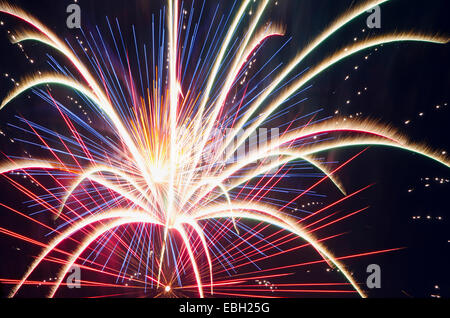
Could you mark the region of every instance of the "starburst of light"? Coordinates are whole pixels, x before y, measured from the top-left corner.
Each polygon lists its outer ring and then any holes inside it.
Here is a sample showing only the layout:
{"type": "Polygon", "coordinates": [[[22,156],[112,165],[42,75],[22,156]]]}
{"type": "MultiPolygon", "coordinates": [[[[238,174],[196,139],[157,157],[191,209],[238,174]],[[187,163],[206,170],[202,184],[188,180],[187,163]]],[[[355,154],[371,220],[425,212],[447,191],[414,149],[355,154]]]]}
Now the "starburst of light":
{"type": "MultiPolygon", "coordinates": [[[[127,65],[121,64],[129,96],[125,96],[114,70],[103,71],[100,65],[108,64],[103,57],[93,55],[89,58],[97,73],[95,77],[70,46],[32,16],[15,6],[1,2],[0,11],[18,18],[27,23],[32,28],[16,32],[12,39],[14,43],[37,41],[53,49],[61,55],[78,71],[82,81],[67,72],[37,74],[23,79],[1,103],[2,109],[23,93],[44,86],[63,86],[76,92],[95,107],[113,129],[120,146],[112,145],[119,157],[111,156],[80,134],[72,122],[68,110],[55,100],[49,91],[41,93],[59,112],[76,140],[77,150],[71,150],[67,140],[58,137],[65,148],[64,153],[72,156],[77,165],[66,161],[38,134],[35,124],[27,124],[53,156],[52,160],[12,159],[0,167],[0,172],[25,194],[64,221],[64,226],[55,230],[56,236],[34,260],[20,281],[15,281],[10,296],[15,296],[34,271],[63,242],[72,238],[74,234],[85,231],[86,236],[68,256],[47,296],[53,297],[70,269],[89,247],[107,233],[116,236],[114,230],[124,225],[138,224],[132,240],[149,234],[146,225],[163,230],[161,235],[151,237],[160,239],[156,270],[145,276],[145,285],[149,279],[168,294],[177,288],[162,281],[164,264],[168,262],[174,250],[172,232],[178,233],[193,272],[199,297],[204,297],[207,288],[212,296],[215,288],[242,281],[215,281],[215,260],[214,247],[224,231],[239,231],[238,224],[240,219],[261,222],[288,232],[304,240],[317,251],[324,261],[339,271],[358,294],[364,297],[365,293],[340,258],[335,257],[313,233],[316,229],[307,224],[308,217],[299,219],[285,209],[329,178],[346,195],[343,200],[356,194],[348,195],[335,174],[356,156],[332,171],[317,158],[317,154],[339,148],[377,146],[392,147],[420,154],[449,167],[449,161],[443,153],[411,142],[393,128],[370,120],[348,120],[334,118],[319,122],[311,121],[303,127],[289,129],[278,139],[252,150],[237,161],[230,163],[230,157],[291,98],[313,80],[339,62],[367,49],[394,42],[447,43],[448,38],[411,32],[386,34],[357,41],[341,49],[286,83],[295,69],[320,46],[343,27],[371,8],[389,0],[365,1],[344,14],[308,45],[273,78],[268,86],[254,95],[243,111],[227,103],[233,90],[262,44],[271,37],[283,36],[284,28],[271,24],[260,27],[270,0],[260,1],[250,17],[249,26],[237,41],[236,34],[253,1],[244,0],[229,23],[225,34],[206,67],[204,82],[187,85],[183,80],[184,70],[181,62],[186,56],[188,41],[182,40],[180,27],[184,18],[178,0],[169,0],[167,8],[167,43],[160,44],[162,51],[158,65],[141,72],[140,78],[147,76],[148,87],[140,92],[133,82],[127,54],[127,65]],[[302,159],[326,175],[305,191],[301,191],[292,201],[277,206],[263,200],[276,184],[259,185],[274,168],[280,173],[286,165],[302,159]],[[8,177],[8,173],[21,171],[37,182],[32,173],[39,170],[63,172],[75,177],[69,186],[60,185],[64,193],[57,197],[47,191],[60,206],[55,207],[8,177]],[[86,181],[96,185],[88,194],[99,208],[94,212],[79,214],[68,205],[71,198],[84,205],[77,196],[86,181]],[[215,234],[206,233],[204,223],[231,219],[232,226],[224,222],[215,234]],[[101,192],[105,189],[127,203],[125,208],[107,202],[101,192]],[[260,180],[244,199],[234,192],[256,180],[260,180]],[[215,138],[214,131],[230,124],[235,128],[224,138],[215,138]],[[208,282],[204,278],[205,272],[199,265],[199,249],[206,257],[208,282]],[[87,164],[79,164],[74,154],[79,148],[87,164]],[[325,135],[339,137],[309,142],[310,138],[325,135]],[[128,112],[123,111],[123,101],[129,101],[128,112]],[[70,208],[73,217],[65,215],[64,208],[70,208]],[[153,81],[148,80],[149,73],[153,73],[153,81]]],[[[140,259],[151,250],[132,243],[128,250],[140,259]]],[[[186,261],[176,261],[175,267],[186,267],[186,261]]],[[[148,257],[142,266],[148,268],[148,257]]]]}

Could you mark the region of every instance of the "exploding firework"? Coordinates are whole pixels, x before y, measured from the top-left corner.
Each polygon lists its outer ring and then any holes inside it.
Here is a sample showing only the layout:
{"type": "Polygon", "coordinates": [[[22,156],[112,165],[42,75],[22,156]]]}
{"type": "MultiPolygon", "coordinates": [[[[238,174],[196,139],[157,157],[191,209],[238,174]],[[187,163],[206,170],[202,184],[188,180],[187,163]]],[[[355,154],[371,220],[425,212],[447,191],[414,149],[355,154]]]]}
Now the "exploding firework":
{"type": "MultiPolygon", "coordinates": [[[[1,232],[43,247],[20,280],[2,280],[14,286],[8,296],[15,297],[24,285],[37,285],[29,278],[44,261],[60,265],[56,278],[47,284],[50,288],[47,296],[54,297],[72,266],[81,261],[85,270],[115,278],[116,285],[83,281],[83,286],[116,287],[119,281],[128,281],[145,289],[156,288],[161,296],[176,295],[196,291],[200,297],[211,295],[250,295],[265,288],[271,292],[284,289],[309,287],[306,292],[355,292],[365,298],[365,293],[342,260],[362,255],[336,257],[326,247],[326,241],[334,237],[317,238],[313,232],[363,211],[362,209],[330,222],[326,216],[312,222],[313,218],[364,189],[348,194],[335,174],[358,156],[351,158],[333,170],[317,158],[318,154],[340,148],[376,146],[392,147],[419,154],[448,167],[449,163],[445,155],[426,146],[410,143],[406,137],[393,128],[373,121],[336,118],[317,120],[313,114],[303,126],[293,119],[280,136],[236,156],[243,145],[254,139],[259,129],[279,115],[286,103],[318,76],[341,61],[367,49],[394,42],[412,41],[445,44],[448,38],[408,32],[369,37],[344,47],[297,76],[291,75],[315,50],[342,28],[368,10],[389,0],[366,1],[346,12],[317,37],[275,75],[270,71],[270,84],[254,83],[248,78],[258,52],[269,38],[284,36],[284,29],[272,23],[262,23],[271,1],[243,1],[226,22],[219,22],[224,33],[216,32],[208,46],[205,42],[198,61],[193,61],[198,25],[193,27],[193,19],[177,0],[168,0],[165,22],[153,38],[150,56],[135,43],[139,75],[133,78],[128,51],[124,46],[118,21],[116,38],[108,20],[118,62],[113,62],[112,53],[103,42],[88,36],[77,41],[90,65],[84,63],[75,49],[26,12],[12,5],[0,3],[0,11],[24,21],[28,27],[11,35],[12,42],[21,45],[28,41],[36,41],[58,53],[76,73],[52,59],[53,72],[41,72],[23,79],[3,101],[0,108],[9,107],[18,96],[31,90],[57,110],[70,134],[70,138],[23,118],[22,122],[49,154],[49,158],[19,158],[8,156],[0,171],[6,179],[38,206],[54,216],[55,228],[13,209],[8,208],[52,232],[53,239],[44,244],[5,229],[1,232]],[[321,260],[309,263],[326,263],[342,275],[347,283],[274,285],[268,280],[285,275],[277,271],[249,271],[234,276],[229,273],[251,264],[286,253],[279,246],[300,239],[305,242],[291,250],[311,247],[321,260]],[[290,189],[295,196],[287,201],[274,200],[273,195],[286,175],[294,166],[312,166],[323,174],[321,178],[306,189],[290,189]],[[305,217],[292,207],[328,179],[344,194],[342,199],[305,217]],[[94,121],[81,119],[54,96],[49,86],[70,89],[103,120],[113,136],[106,136],[95,129],[94,121]],[[19,173],[38,185],[43,194],[38,194],[14,180],[12,173],[19,173]],[[57,186],[50,189],[39,182],[39,174],[49,175],[57,186]],[[76,245],[69,253],[61,247],[68,241],[76,245]],[[186,77],[187,65],[196,64],[195,72],[186,77]],[[112,265],[112,256],[122,259],[119,269],[112,265]],[[314,289],[318,287],[344,286],[352,289],[314,289]],[[263,232],[269,227],[279,231],[264,237],[263,232]],[[249,21],[243,19],[251,9],[249,21]]],[[[301,294],[301,289],[290,290],[301,294]]]]}

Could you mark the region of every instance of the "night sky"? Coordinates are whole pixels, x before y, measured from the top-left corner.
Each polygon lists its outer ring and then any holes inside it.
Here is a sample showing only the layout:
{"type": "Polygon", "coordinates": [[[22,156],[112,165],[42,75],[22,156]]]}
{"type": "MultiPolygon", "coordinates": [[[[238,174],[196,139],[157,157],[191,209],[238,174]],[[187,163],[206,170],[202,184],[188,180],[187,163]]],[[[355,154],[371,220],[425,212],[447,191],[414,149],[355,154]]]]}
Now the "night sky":
{"type": "MultiPolygon", "coordinates": [[[[326,242],[326,246],[338,256],[388,249],[403,248],[393,252],[346,260],[358,281],[365,282],[367,265],[380,264],[382,288],[368,291],[369,297],[429,298],[450,296],[450,214],[447,197],[450,193],[450,170],[426,158],[399,150],[372,146],[338,173],[349,194],[371,184],[369,189],[340,205],[337,210],[350,212],[369,206],[369,209],[321,232],[323,237],[341,233],[347,234],[326,242]]],[[[401,43],[385,45],[359,53],[333,67],[312,81],[312,87],[301,96],[308,98],[279,120],[279,125],[291,121],[300,114],[322,109],[320,117],[339,115],[347,117],[371,118],[395,127],[415,142],[425,143],[435,150],[450,151],[450,136],[447,131],[450,118],[449,44],[401,43]]],[[[302,67],[311,66],[345,45],[371,34],[381,34],[393,31],[415,31],[449,36],[450,32],[448,14],[450,5],[447,0],[393,0],[382,6],[382,29],[369,31],[365,23],[368,15],[362,15],[331,38],[306,60],[302,67]]],[[[292,36],[292,41],[273,60],[273,64],[286,63],[304,46],[350,6],[360,1],[350,0],[278,0],[278,6],[272,6],[265,16],[286,27],[286,36],[267,42],[260,52],[259,63],[266,60],[292,36]]],[[[138,43],[149,42],[151,14],[157,14],[166,2],[154,0],[78,0],[82,13],[82,29],[95,32],[97,24],[101,32],[107,32],[106,16],[120,20],[127,45],[133,46],[131,25],[135,25],[138,43]]],[[[15,19],[1,14],[0,19],[4,24],[0,29],[0,96],[1,100],[14,87],[11,78],[18,80],[33,71],[46,68],[48,49],[36,43],[25,43],[24,51],[9,42],[7,31],[22,24],[15,19]]],[[[0,115],[0,149],[2,154],[17,155],[30,150],[19,142],[11,143],[11,138],[21,138],[21,133],[7,124],[18,124],[17,114],[36,121],[50,129],[60,129],[60,120],[39,97],[28,92],[14,102],[15,107],[5,108],[0,115]]],[[[66,7],[73,1],[65,0],[18,0],[13,2],[38,18],[59,36],[74,44],[79,31],[66,28],[66,7]]],[[[40,249],[27,243],[0,233],[0,279],[18,279],[40,249]]],[[[40,240],[46,240],[47,231],[0,207],[0,227],[40,240]]],[[[27,214],[33,211],[24,203],[25,199],[5,178],[0,178],[0,201],[27,214]]],[[[297,268],[294,281],[327,281],[327,265],[297,268]]],[[[298,203],[323,205],[338,200],[342,196],[327,182],[316,189],[320,193],[326,193],[326,197],[298,203]]],[[[328,161],[344,162],[362,150],[362,148],[329,152],[325,156],[328,161]]],[[[299,178],[289,178],[286,182],[291,188],[304,187],[312,181],[299,178]]],[[[210,20],[218,1],[206,0],[204,21],[210,20]]],[[[222,1],[218,11],[227,15],[233,1],[222,1]]],[[[6,296],[11,285],[0,283],[0,296],[6,296]]],[[[284,256],[271,262],[289,263],[291,256],[284,256]]],[[[271,283],[290,282],[292,278],[281,278],[271,283]]],[[[206,34],[207,24],[200,26],[200,36],[206,34]]],[[[290,295],[290,297],[317,297],[321,295],[290,295]]],[[[29,290],[31,296],[42,296],[37,291],[29,290]]],[[[73,296],[69,293],[62,292],[61,296],[73,296]]],[[[101,123],[94,121],[102,132],[101,123]]]]}

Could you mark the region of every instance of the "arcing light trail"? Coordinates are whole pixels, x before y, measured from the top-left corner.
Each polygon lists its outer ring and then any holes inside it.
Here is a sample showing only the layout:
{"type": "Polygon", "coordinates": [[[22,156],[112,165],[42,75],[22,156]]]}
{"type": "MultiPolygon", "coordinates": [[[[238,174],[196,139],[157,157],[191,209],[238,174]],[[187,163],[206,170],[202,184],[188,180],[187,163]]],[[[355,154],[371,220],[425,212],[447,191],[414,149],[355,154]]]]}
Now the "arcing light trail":
{"type": "MultiPolygon", "coordinates": [[[[0,167],[0,174],[22,171],[36,182],[39,169],[50,175],[61,172],[72,179],[70,186],[61,184],[58,195],[47,189],[46,197],[41,197],[7,177],[17,189],[64,223],[54,230],[55,237],[33,261],[21,280],[2,279],[14,285],[9,297],[15,296],[23,286],[31,283],[30,276],[43,261],[51,261],[50,254],[76,233],[84,233],[85,237],[61,264],[58,278],[51,286],[48,296],[54,297],[71,267],[89,250],[93,256],[110,250],[109,259],[116,252],[111,246],[114,239],[124,247],[124,261],[119,271],[108,268],[109,273],[119,278],[125,278],[132,254],[139,261],[136,267],[146,271],[140,281],[147,287],[147,280],[168,293],[183,289],[180,273],[192,269],[195,285],[186,285],[185,290],[196,288],[199,296],[214,295],[214,289],[251,280],[242,278],[216,282],[214,277],[218,267],[227,272],[233,269],[234,254],[239,254],[239,259],[254,264],[239,248],[250,237],[259,237],[258,225],[242,234],[240,242],[227,251],[220,242],[233,232],[240,236],[238,227],[245,228],[238,220],[253,220],[288,233],[306,241],[305,246],[311,246],[325,262],[339,270],[356,293],[365,298],[365,292],[342,262],[347,257],[337,257],[312,233],[366,209],[360,210],[325,224],[315,226],[332,215],[310,224],[302,224],[309,218],[302,218],[287,210],[290,204],[313,191],[317,185],[327,179],[343,190],[335,173],[350,161],[331,171],[315,157],[319,153],[346,147],[371,146],[393,147],[420,154],[448,167],[450,163],[445,156],[425,146],[411,143],[393,128],[370,121],[344,121],[338,118],[308,123],[305,127],[289,129],[280,138],[248,152],[236,162],[229,163],[228,158],[281,108],[283,104],[313,80],[339,62],[372,47],[395,42],[447,43],[448,38],[408,32],[366,38],[343,48],[287,83],[290,74],[313,52],[343,27],[371,8],[389,0],[364,1],[340,17],[303,50],[262,90],[256,85],[247,87],[237,104],[228,102],[266,40],[284,35],[283,28],[270,24],[260,25],[272,1],[260,0],[254,9],[251,0],[244,0],[234,16],[219,22],[222,32],[216,32],[209,47],[204,45],[206,57],[198,61],[190,82],[186,80],[184,67],[192,57],[192,48],[196,40],[198,24],[191,33],[193,14],[189,15],[177,0],[168,0],[166,29],[160,27],[158,41],[153,38],[150,65],[144,46],[145,68],[142,72],[136,37],[134,33],[140,81],[133,80],[128,52],[125,48],[118,21],[117,25],[122,43],[113,38],[117,56],[127,56],[115,67],[101,38],[106,54],[102,54],[93,37],[84,39],[93,54],[84,53],[96,75],[92,73],[72,48],[36,19],[19,8],[5,3],[0,3],[0,11],[28,23],[28,29],[16,32],[12,37],[13,42],[37,41],[51,48],[64,57],[78,72],[82,81],[54,61],[52,65],[58,72],[37,74],[24,79],[3,101],[1,109],[10,104],[20,95],[31,90],[57,109],[74,138],[68,138],[21,118],[30,127],[26,131],[38,137],[54,158],[44,159],[11,159],[0,167]],[[322,180],[298,195],[294,200],[276,205],[267,196],[276,189],[282,177],[273,184],[273,177],[259,188],[261,181],[275,169],[281,174],[284,169],[300,163],[311,165],[326,175],[322,180]],[[105,138],[55,99],[49,91],[38,90],[43,85],[62,86],[75,92],[111,126],[118,143],[105,138]],[[213,130],[226,128],[230,123],[236,130],[225,138],[216,138],[213,130]],[[75,125],[81,126],[93,136],[100,138],[102,146],[81,134],[75,125]],[[166,269],[174,266],[179,286],[174,286],[166,269]],[[48,144],[49,136],[60,141],[62,150],[48,144]],[[311,138],[325,135],[331,138],[309,142],[311,138]],[[122,238],[125,233],[132,235],[128,245],[122,238]],[[69,203],[72,197],[82,208],[75,208],[69,203]],[[239,198],[244,189],[251,190],[244,199],[239,198]],[[257,187],[249,187],[249,182],[258,180],[257,187]],[[73,161],[61,160],[62,155],[71,157],[73,161]],[[245,30],[245,16],[249,16],[249,25],[245,30]],[[226,158],[221,155],[230,148],[226,158]]],[[[241,290],[235,287],[219,291],[217,295],[230,295],[228,291],[254,292],[253,285],[245,285],[241,290]]],[[[279,238],[273,242],[262,239],[261,253],[269,246],[278,247],[284,240],[279,238]]],[[[321,290],[309,292],[335,293],[340,290],[321,290]]],[[[257,244],[245,248],[254,248],[252,255],[258,252],[257,244]]],[[[113,31],[108,19],[111,36],[113,31]]]]}

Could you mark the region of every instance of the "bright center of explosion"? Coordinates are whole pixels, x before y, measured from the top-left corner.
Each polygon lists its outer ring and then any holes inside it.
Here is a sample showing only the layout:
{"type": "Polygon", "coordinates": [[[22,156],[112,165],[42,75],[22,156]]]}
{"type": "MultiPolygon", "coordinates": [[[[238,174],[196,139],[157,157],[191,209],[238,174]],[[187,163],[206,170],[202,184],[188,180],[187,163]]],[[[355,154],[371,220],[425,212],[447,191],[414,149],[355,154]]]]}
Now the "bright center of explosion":
{"type": "Polygon", "coordinates": [[[170,286],[166,286],[165,288],[165,292],[168,293],[171,291],[171,287],[170,286]]]}
{"type": "Polygon", "coordinates": [[[156,165],[150,167],[150,171],[153,179],[156,183],[163,183],[167,181],[169,174],[169,168],[164,165],[156,165]]]}

